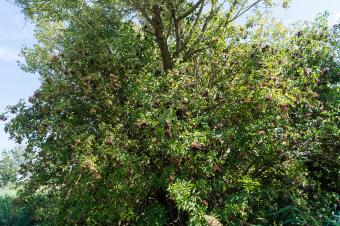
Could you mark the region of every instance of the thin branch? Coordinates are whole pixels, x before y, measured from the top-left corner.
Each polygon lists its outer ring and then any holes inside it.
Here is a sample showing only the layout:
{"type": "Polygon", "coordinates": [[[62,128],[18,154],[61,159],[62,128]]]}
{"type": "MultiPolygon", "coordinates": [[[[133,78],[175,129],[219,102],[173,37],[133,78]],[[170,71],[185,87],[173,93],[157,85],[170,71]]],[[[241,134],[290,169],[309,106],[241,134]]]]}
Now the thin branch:
{"type": "Polygon", "coordinates": [[[198,53],[204,50],[208,49],[207,45],[206,47],[204,47],[197,49],[191,49],[191,51],[189,50],[185,55],[183,58],[183,62],[185,62],[191,58],[191,57],[197,53],[198,53]]]}
{"type": "Polygon", "coordinates": [[[168,4],[169,8],[170,6],[171,17],[173,22],[175,35],[176,43],[176,52],[180,50],[181,46],[181,42],[182,42],[181,38],[180,21],[176,16],[176,5],[175,7],[172,0],[167,0],[168,4]]]}
{"type": "Polygon", "coordinates": [[[131,2],[133,6],[134,7],[140,12],[146,21],[152,25],[153,25],[153,21],[149,16],[144,7],[139,4],[141,3],[137,0],[131,0],[131,2]]]}
{"type": "Polygon", "coordinates": [[[200,0],[189,9],[177,18],[179,21],[185,18],[194,12],[204,1],[205,0],[200,0]]]}
{"type": "Polygon", "coordinates": [[[231,15],[233,10],[236,9],[237,4],[239,3],[238,0],[234,0],[232,7],[231,5],[228,12],[227,19],[223,22],[221,22],[219,26],[218,25],[214,32],[215,33],[219,32],[222,27],[225,27],[230,23],[234,21],[244,14],[245,13],[257,5],[261,2],[264,0],[258,0],[255,2],[251,4],[246,7],[244,7],[244,6],[247,1],[243,2],[243,3],[238,11],[235,16],[231,19],[229,19],[231,15]]]}
{"type": "Polygon", "coordinates": [[[174,57],[177,57],[183,50],[187,45],[189,42],[193,34],[194,30],[198,23],[201,17],[203,10],[203,9],[205,5],[204,0],[203,1],[199,10],[196,17],[195,21],[191,27],[189,33],[186,38],[184,42],[183,43],[183,44],[179,50],[176,50],[175,54],[174,52],[174,57]]]}
{"type": "MultiPolygon", "coordinates": [[[[215,6],[213,5],[211,9],[211,10],[204,23],[201,30],[201,34],[199,36],[192,45],[186,53],[185,53],[184,57],[184,61],[185,61],[191,57],[191,56],[197,52],[195,49],[195,46],[199,44],[202,40],[210,22],[223,5],[222,4],[218,6],[213,7],[215,6]]],[[[202,49],[199,49],[200,52],[202,49]]],[[[206,48],[202,48],[204,49],[206,48]]]]}
{"type": "Polygon", "coordinates": [[[258,0],[256,1],[250,5],[248,6],[244,9],[241,7],[237,14],[235,15],[231,21],[234,21],[240,17],[245,13],[249,11],[249,10],[253,8],[263,1],[264,0],[258,0]]]}
{"type": "Polygon", "coordinates": [[[172,26],[173,26],[173,22],[174,21],[170,20],[170,23],[167,29],[166,28],[166,33],[165,36],[167,40],[171,34],[172,26]]]}

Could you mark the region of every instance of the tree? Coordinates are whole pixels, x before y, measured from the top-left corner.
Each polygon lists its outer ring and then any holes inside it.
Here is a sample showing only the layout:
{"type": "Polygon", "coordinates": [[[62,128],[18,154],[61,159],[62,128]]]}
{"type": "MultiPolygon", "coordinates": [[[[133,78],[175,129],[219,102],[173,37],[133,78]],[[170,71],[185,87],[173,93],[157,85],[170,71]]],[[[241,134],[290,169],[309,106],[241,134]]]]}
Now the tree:
{"type": "Polygon", "coordinates": [[[32,48],[22,50],[27,62],[22,69],[40,74],[42,84],[27,103],[22,102],[8,109],[15,115],[6,128],[12,138],[18,141],[27,140],[26,155],[31,157],[23,167],[24,176],[30,179],[25,181],[21,196],[30,203],[38,206],[37,218],[46,218],[51,225],[112,225],[116,224],[149,225],[204,225],[210,222],[217,224],[278,224],[287,220],[303,224],[324,220],[331,213],[330,204],[334,200],[333,191],[322,188],[312,156],[325,155],[324,141],[335,144],[336,132],[335,101],[331,98],[322,99],[325,90],[336,94],[338,59],[334,48],[339,42],[336,32],[332,32],[322,16],[314,24],[288,29],[279,23],[269,21],[261,12],[260,4],[270,5],[269,1],[151,1],[60,1],[18,0],[26,15],[36,23],[39,43],[32,48]],[[232,22],[252,9],[257,9],[242,26],[232,22]]]}
{"type": "Polygon", "coordinates": [[[188,61],[194,54],[203,50],[209,46],[209,33],[214,32],[218,32],[229,24],[248,11],[264,3],[269,6],[271,2],[260,0],[253,1],[249,0],[243,1],[215,1],[199,0],[195,2],[165,0],[167,1],[158,1],[147,0],[143,1],[131,0],[127,4],[133,8],[133,13],[137,14],[142,24],[145,24],[146,28],[145,31],[150,33],[154,36],[159,48],[161,54],[164,70],[171,69],[174,61],[178,58],[183,61],[188,61]],[[220,13],[221,15],[218,22],[211,25],[211,22],[215,20],[220,13]],[[175,43],[172,50],[168,43],[175,43]]]}
{"type": "Polygon", "coordinates": [[[11,160],[10,156],[4,151],[3,150],[0,165],[0,170],[1,174],[0,176],[1,184],[2,186],[6,186],[9,183],[15,181],[17,175],[17,171],[16,170],[13,166],[13,162],[11,160]]]}
{"type": "Polygon", "coordinates": [[[19,175],[19,171],[20,165],[24,163],[23,154],[23,148],[19,146],[15,148],[10,151],[3,150],[1,154],[0,165],[0,177],[1,185],[4,186],[8,185],[10,183],[15,183],[17,180],[19,175]]]}
{"type": "MultiPolygon", "coordinates": [[[[185,61],[191,59],[193,55],[207,48],[211,45],[210,34],[222,32],[231,23],[252,9],[257,9],[264,6],[268,7],[274,4],[272,0],[206,0],[187,1],[185,0],[165,0],[159,1],[149,0],[107,1],[98,1],[102,5],[108,9],[117,8],[124,12],[125,19],[129,19],[128,17],[138,18],[139,24],[143,26],[143,31],[153,36],[159,48],[164,70],[171,69],[173,64],[176,60],[185,61]]],[[[74,9],[80,4],[86,4],[86,2],[78,1],[71,3],[67,1],[56,1],[49,4],[51,7],[43,6],[39,0],[18,0],[17,3],[23,8],[27,15],[31,16],[43,14],[52,17],[57,13],[60,19],[66,19],[69,13],[66,9],[74,9]],[[56,12],[61,8],[66,8],[60,12],[56,12]]],[[[288,6],[288,0],[284,0],[282,3],[284,7],[288,6]]]]}

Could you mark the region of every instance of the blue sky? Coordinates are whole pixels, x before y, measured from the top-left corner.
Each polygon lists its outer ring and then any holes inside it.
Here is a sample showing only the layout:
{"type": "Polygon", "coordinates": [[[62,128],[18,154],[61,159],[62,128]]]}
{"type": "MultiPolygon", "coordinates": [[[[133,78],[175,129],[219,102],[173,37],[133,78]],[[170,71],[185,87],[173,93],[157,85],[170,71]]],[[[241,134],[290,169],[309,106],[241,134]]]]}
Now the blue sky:
{"type": "MultiPolygon", "coordinates": [[[[21,99],[27,99],[39,85],[38,78],[36,75],[24,73],[18,65],[17,60],[19,60],[18,54],[19,54],[21,48],[26,45],[28,46],[32,45],[35,41],[33,34],[33,26],[26,22],[19,9],[10,4],[5,0],[0,0],[0,113],[5,110],[6,106],[16,104],[21,99]]],[[[0,125],[0,149],[7,149],[12,147],[16,144],[9,140],[7,135],[3,132],[4,124],[1,120],[0,125]]]]}
{"type": "MultiPolygon", "coordinates": [[[[29,74],[23,72],[18,65],[17,60],[21,60],[18,56],[20,49],[24,46],[31,46],[35,41],[33,34],[34,27],[29,22],[25,21],[24,17],[17,8],[9,3],[5,0],[0,0],[0,112],[4,111],[6,106],[15,104],[21,99],[26,99],[33,94],[34,90],[38,89],[39,83],[39,79],[37,75],[29,74]]],[[[301,20],[312,20],[317,14],[326,10],[331,13],[329,20],[330,24],[334,24],[340,20],[340,0],[293,0],[291,6],[288,10],[279,9],[275,9],[275,15],[280,18],[286,23],[292,23],[301,20]]],[[[4,123],[0,121],[0,149],[8,149],[14,147],[15,143],[9,140],[7,135],[3,132],[4,123]]]]}

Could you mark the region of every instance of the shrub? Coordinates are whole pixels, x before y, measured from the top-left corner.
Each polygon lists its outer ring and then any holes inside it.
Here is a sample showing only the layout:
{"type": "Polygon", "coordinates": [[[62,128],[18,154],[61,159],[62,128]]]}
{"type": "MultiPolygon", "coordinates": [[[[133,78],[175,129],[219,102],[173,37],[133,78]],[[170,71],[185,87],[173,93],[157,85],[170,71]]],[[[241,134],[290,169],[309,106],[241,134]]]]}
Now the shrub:
{"type": "MultiPolygon", "coordinates": [[[[212,12],[197,8],[184,14],[185,21],[182,25],[182,36],[186,38],[184,52],[178,45],[179,38],[170,35],[166,42],[163,36],[176,31],[170,18],[173,13],[172,7],[162,1],[49,1],[43,4],[39,1],[18,0],[29,17],[36,21],[39,44],[22,52],[26,59],[25,71],[40,73],[42,85],[29,100],[10,107],[9,111],[15,115],[6,128],[12,137],[18,141],[27,140],[26,155],[31,157],[23,166],[22,171],[27,179],[20,197],[37,207],[36,216],[46,219],[53,225],[146,225],[150,223],[157,225],[204,225],[208,223],[232,225],[260,224],[275,225],[286,223],[308,224],[313,222],[324,223],[331,215],[335,201],[336,183],[327,185],[338,171],[339,164],[329,160],[336,158],[339,119],[337,109],[339,73],[339,58],[336,52],[339,41],[337,31],[329,28],[325,16],[320,16],[314,23],[288,28],[257,14],[244,25],[229,23],[228,15],[243,11],[214,11],[218,1],[211,1],[212,12]],[[133,18],[144,15],[139,24],[133,18]],[[170,26],[168,30],[158,31],[164,26],[170,26]],[[203,18],[195,20],[203,12],[203,18]]],[[[180,13],[193,6],[189,1],[179,1],[180,13]]],[[[231,1],[238,7],[246,7],[250,1],[231,1]]],[[[270,5],[272,1],[255,1],[264,3],[270,5]]],[[[223,8],[223,4],[215,10],[223,8]]]]}
{"type": "Polygon", "coordinates": [[[4,195],[0,195],[0,225],[3,226],[29,226],[34,225],[32,219],[32,213],[31,213],[25,208],[20,206],[20,201],[16,198],[14,198],[10,196],[4,195]]]}

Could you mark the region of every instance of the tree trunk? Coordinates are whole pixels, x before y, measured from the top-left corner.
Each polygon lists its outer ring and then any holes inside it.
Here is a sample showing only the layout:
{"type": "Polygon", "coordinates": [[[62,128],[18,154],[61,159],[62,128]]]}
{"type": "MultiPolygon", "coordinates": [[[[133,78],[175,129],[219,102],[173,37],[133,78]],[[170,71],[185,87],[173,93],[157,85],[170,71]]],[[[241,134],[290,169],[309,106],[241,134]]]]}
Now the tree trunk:
{"type": "Polygon", "coordinates": [[[163,23],[161,17],[161,10],[159,6],[155,5],[154,7],[153,5],[153,18],[152,18],[154,30],[155,30],[155,35],[156,41],[159,47],[161,54],[163,64],[163,68],[165,71],[170,70],[172,66],[171,57],[168,46],[167,39],[165,36],[163,23]]]}
{"type": "Polygon", "coordinates": [[[158,39],[156,40],[160,49],[163,65],[164,72],[165,71],[170,70],[172,66],[171,62],[171,60],[170,51],[169,53],[167,42],[164,37],[155,37],[158,39]]]}

